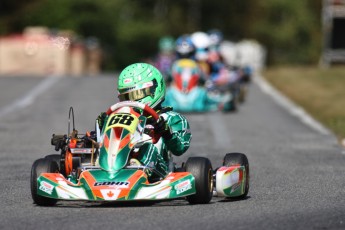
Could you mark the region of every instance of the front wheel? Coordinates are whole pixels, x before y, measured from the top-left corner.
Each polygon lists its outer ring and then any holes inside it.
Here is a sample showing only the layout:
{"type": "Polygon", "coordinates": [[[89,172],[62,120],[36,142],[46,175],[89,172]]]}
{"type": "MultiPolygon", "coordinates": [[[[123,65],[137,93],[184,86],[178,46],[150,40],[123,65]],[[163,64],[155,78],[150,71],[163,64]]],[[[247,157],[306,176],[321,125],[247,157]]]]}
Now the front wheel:
{"type": "Polygon", "coordinates": [[[58,166],[56,162],[51,159],[47,158],[42,158],[35,161],[32,166],[31,173],[31,192],[32,198],[35,204],[42,206],[52,206],[56,204],[58,200],[45,197],[41,196],[37,194],[38,189],[38,185],[37,178],[43,173],[53,173],[58,172],[58,166]]]}
{"type": "Polygon", "coordinates": [[[195,182],[196,194],[191,195],[187,197],[187,201],[191,204],[205,204],[209,203],[212,198],[213,194],[213,172],[211,163],[208,158],[200,157],[190,157],[187,161],[185,167],[186,171],[191,173],[194,177],[195,178],[195,182]]]}
{"type": "Polygon", "coordinates": [[[223,162],[223,166],[224,166],[228,167],[237,165],[244,166],[245,168],[245,176],[246,174],[245,183],[245,189],[244,194],[241,195],[235,198],[237,198],[242,199],[246,197],[249,191],[250,174],[249,173],[249,163],[248,159],[245,154],[241,153],[227,153],[224,158],[223,162]]]}
{"type": "Polygon", "coordinates": [[[55,161],[59,167],[57,168],[61,169],[60,168],[61,155],[59,154],[49,154],[51,155],[46,155],[45,158],[51,160],[51,161],[55,161]]]}

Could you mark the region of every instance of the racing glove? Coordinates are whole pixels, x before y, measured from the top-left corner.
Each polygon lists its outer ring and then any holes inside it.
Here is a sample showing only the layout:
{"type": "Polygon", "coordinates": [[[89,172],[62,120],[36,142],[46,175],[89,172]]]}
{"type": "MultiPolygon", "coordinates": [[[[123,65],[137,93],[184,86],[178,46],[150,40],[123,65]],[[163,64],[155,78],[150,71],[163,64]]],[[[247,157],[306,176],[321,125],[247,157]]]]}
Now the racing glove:
{"type": "Polygon", "coordinates": [[[170,127],[161,115],[160,117],[157,121],[157,122],[154,126],[154,130],[155,134],[161,135],[165,140],[170,140],[172,137],[172,133],[170,127]]]}

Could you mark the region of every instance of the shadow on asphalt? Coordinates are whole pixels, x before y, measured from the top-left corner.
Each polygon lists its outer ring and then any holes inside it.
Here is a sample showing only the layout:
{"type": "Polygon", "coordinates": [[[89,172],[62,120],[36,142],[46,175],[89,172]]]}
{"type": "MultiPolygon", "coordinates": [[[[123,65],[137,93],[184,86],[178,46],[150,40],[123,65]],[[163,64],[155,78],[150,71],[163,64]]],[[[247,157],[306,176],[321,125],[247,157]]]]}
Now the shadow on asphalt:
{"type": "MultiPolygon", "coordinates": [[[[132,207],[138,208],[153,207],[151,206],[158,207],[176,207],[191,206],[187,200],[183,199],[172,199],[174,200],[151,201],[127,201],[101,202],[79,201],[60,201],[55,205],[50,208],[134,208],[132,207]]],[[[236,202],[247,200],[252,197],[248,196],[243,199],[228,198],[218,197],[214,197],[209,204],[197,204],[200,205],[212,205],[217,203],[221,203],[236,202]]],[[[192,205],[193,207],[197,205],[192,205]]]]}
{"type": "Polygon", "coordinates": [[[217,202],[222,202],[220,203],[225,202],[223,203],[232,202],[237,202],[247,200],[252,198],[249,196],[248,196],[244,198],[223,198],[217,202]]]}
{"type": "Polygon", "coordinates": [[[158,207],[177,206],[186,206],[190,205],[186,200],[182,199],[176,199],[174,200],[152,201],[122,201],[124,202],[118,201],[103,202],[77,201],[59,201],[56,205],[51,207],[52,208],[130,208],[137,207],[135,208],[145,207],[149,207],[154,206],[158,207]]]}

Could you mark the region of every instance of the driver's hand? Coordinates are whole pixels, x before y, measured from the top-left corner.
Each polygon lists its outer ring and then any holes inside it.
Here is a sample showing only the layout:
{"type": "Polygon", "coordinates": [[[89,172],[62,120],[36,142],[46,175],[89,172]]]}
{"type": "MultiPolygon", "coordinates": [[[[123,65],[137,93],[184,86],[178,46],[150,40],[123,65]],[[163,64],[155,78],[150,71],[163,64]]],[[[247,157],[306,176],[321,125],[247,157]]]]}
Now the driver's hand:
{"type": "Polygon", "coordinates": [[[168,140],[172,138],[172,134],[171,130],[169,126],[162,116],[160,116],[156,123],[156,124],[152,125],[154,126],[154,130],[155,134],[161,135],[165,140],[168,140]]]}

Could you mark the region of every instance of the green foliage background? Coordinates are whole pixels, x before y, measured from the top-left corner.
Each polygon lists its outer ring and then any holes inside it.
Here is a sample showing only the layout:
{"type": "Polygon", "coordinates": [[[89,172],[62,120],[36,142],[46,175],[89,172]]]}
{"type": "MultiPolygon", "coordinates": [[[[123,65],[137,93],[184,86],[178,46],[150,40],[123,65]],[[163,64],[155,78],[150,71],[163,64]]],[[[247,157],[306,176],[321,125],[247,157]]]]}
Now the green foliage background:
{"type": "Polygon", "coordinates": [[[104,68],[109,70],[117,68],[121,68],[130,63],[141,60],[153,55],[157,52],[157,46],[159,38],[166,35],[170,35],[176,38],[181,34],[194,32],[199,30],[204,31],[215,28],[222,30],[227,40],[237,41],[244,38],[256,39],[268,49],[268,64],[272,65],[279,64],[312,64],[318,61],[321,49],[321,0],[220,0],[214,1],[198,0],[98,0],[0,0],[0,35],[6,35],[12,33],[21,33],[24,27],[32,25],[41,25],[59,29],[69,29],[84,37],[98,37],[105,52],[104,68]]]}

